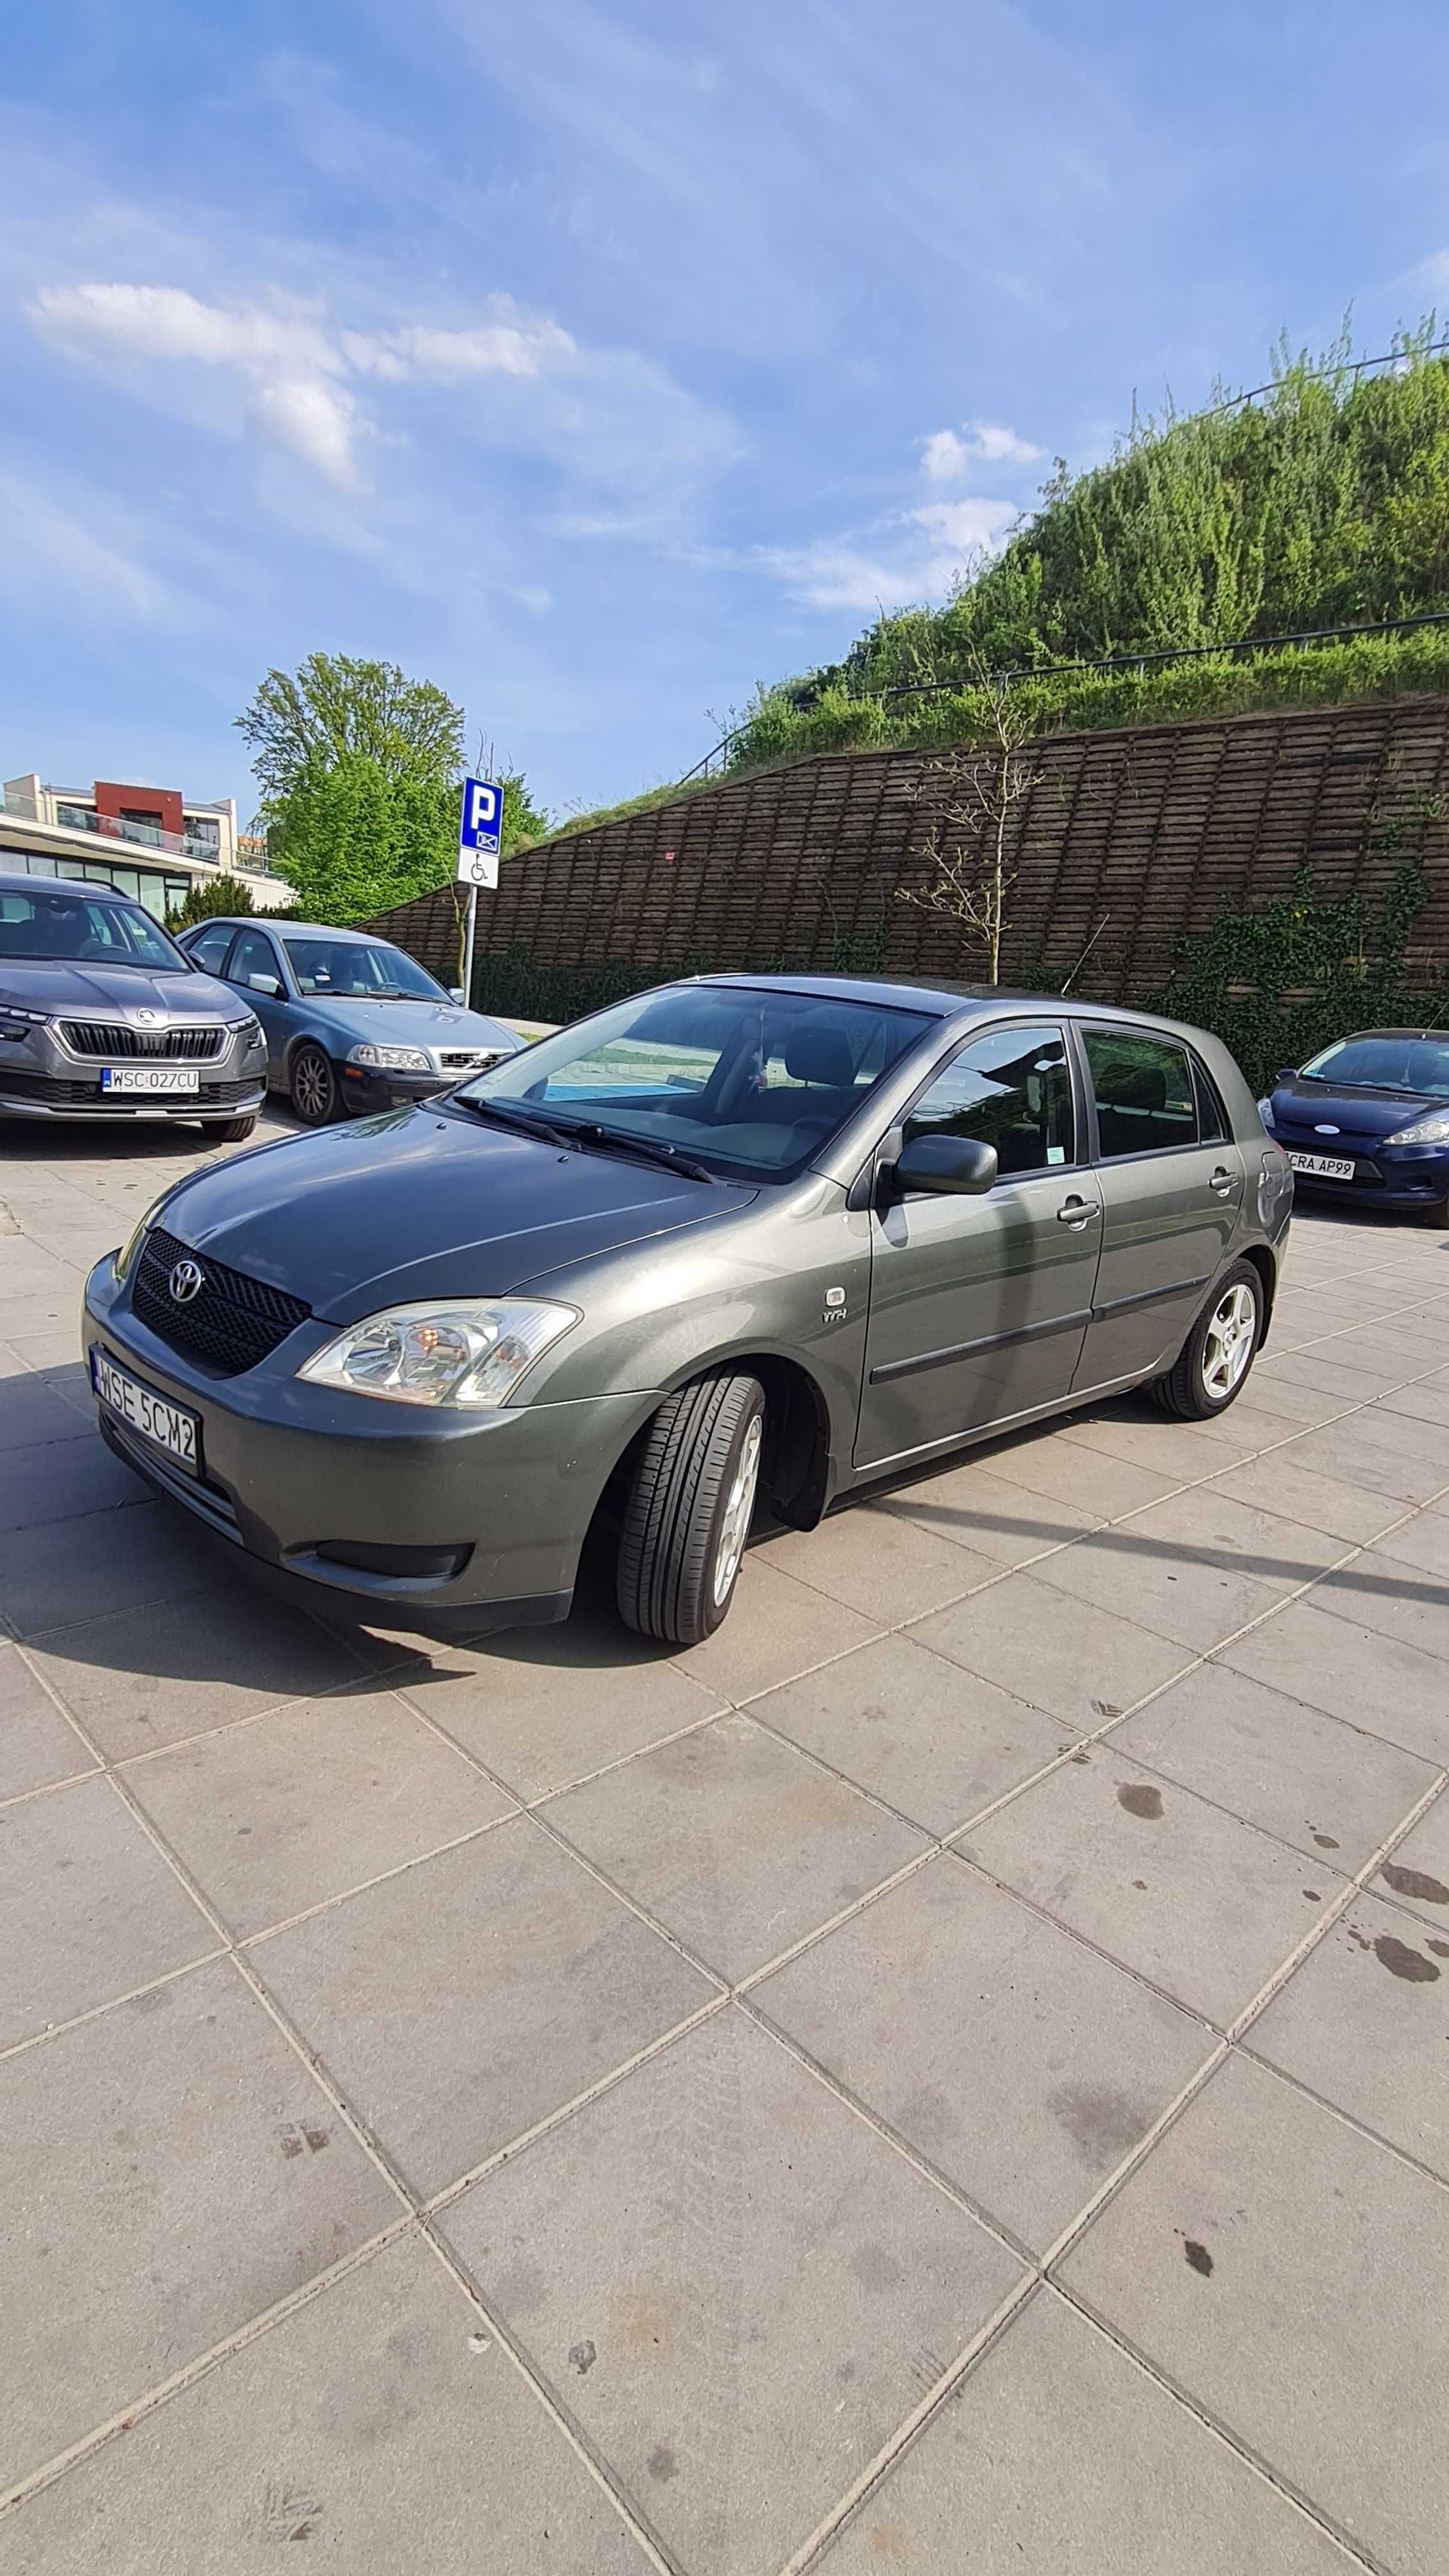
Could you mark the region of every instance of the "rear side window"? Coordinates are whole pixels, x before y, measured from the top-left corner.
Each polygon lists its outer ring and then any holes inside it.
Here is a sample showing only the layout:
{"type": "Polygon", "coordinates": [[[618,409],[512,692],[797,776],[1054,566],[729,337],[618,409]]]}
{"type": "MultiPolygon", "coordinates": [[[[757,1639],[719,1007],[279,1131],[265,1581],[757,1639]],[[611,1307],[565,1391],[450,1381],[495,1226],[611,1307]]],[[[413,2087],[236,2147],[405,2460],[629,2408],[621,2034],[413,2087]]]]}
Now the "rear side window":
{"type": "Polygon", "coordinates": [[[1101,1155],[1105,1159],[1167,1150],[1200,1142],[1198,1111],[1188,1051],[1175,1041],[1138,1031],[1085,1028],[1082,1035],[1096,1105],[1101,1155]]]}
{"type": "Polygon", "coordinates": [[[230,965],[228,981],[248,986],[254,975],[267,976],[280,989],[281,977],[278,961],[269,939],[263,933],[248,931],[240,935],[230,965]]]}
{"type": "Polygon", "coordinates": [[[967,1044],[936,1077],[904,1123],[907,1144],[923,1135],[945,1135],[982,1141],[995,1147],[1002,1177],[1019,1176],[1076,1161],[1073,1093],[1063,1034],[1054,1026],[1024,1026],[995,1031],[967,1044]]]}
{"type": "Polygon", "coordinates": [[[235,934],[234,925],[227,921],[208,926],[188,944],[188,953],[203,970],[212,974],[219,974],[228,947],[235,934]]]}

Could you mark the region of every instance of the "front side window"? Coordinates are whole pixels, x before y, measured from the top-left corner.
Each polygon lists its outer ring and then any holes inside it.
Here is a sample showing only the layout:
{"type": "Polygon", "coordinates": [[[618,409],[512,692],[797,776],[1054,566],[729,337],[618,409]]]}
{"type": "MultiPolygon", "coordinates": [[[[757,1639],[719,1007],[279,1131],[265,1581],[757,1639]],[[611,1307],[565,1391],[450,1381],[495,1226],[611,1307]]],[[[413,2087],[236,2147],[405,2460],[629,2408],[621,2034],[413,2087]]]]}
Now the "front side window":
{"type": "Polygon", "coordinates": [[[1104,1159],[1168,1150],[1199,1142],[1198,1114],[1188,1051],[1178,1042],[1139,1031],[1084,1028],[1082,1035],[1097,1111],[1100,1151],[1104,1159]]]}
{"type": "Polygon", "coordinates": [[[917,1103],[905,1125],[906,1144],[924,1135],[944,1135],[981,1141],[996,1148],[1000,1175],[1005,1179],[1073,1163],[1077,1159],[1072,1084],[1062,1029],[1038,1024],[995,1030],[965,1045],[917,1103]]]}
{"type": "Polygon", "coordinates": [[[308,995],[373,999],[421,999],[440,1003],[448,998],[437,983],[414,960],[401,951],[383,942],[284,936],[283,942],[300,991],[308,995]]]}
{"type": "Polygon", "coordinates": [[[230,962],[228,980],[243,986],[253,986],[253,979],[261,975],[280,989],[282,980],[278,961],[268,936],[256,931],[249,931],[241,934],[230,962]]]}
{"type": "Polygon", "coordinates": [[[234,924],[227,922],[216,922],[208,926],[188,943],[190,955],[202,969],[211,974],[219,974],[229,946],[235,934],[234,924]]]}
{"type": "Polygon", "coordinates": [[[105,964],[173,971],[190,963],[139,904],[91,898],[82,888],[64,888],[57,879],[50,887],[8,891],[0,911],[0,956],[45,961],[105,964]]]}
{"type": "Polygon", "coordinates": [[[927,1015],[781,989],[702,985],[677,987],[638,996],[514,1055],[455,1095],[484,1109],[491,1101],[566,1128],[585,1124],[661,1147],[732,1176],[780,1179],[806,1167],[868,1096],[874,1085],[933,1025],[927,1015]]]}

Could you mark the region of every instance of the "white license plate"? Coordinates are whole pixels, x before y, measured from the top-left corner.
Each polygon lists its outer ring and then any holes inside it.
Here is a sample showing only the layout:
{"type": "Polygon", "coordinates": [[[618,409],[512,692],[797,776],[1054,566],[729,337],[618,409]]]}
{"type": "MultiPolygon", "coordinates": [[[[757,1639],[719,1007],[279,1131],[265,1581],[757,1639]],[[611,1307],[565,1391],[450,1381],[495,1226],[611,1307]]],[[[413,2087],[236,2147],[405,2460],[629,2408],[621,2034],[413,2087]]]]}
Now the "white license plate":
{"type": "Polygon", "coordinates": [[[200,1473],[200,1424],[198,1416],[157,1394],[118,1365],[105,1350],[93,1345],[89,1354],[93,1389],[100,1402],[193,1474],[200,1473]]]}
{"type": "Polygon", "coordinates": [[[1299,1151],[1290,1151],[1289,1160],[1293,1168],[1313,1176],[1343,1180],[1353,1180],[1356,1166],[1352,1160],[1299,1151]]]}
{"type": "Polygon", "coordinates": [[[195,1067],[104,1068],[101,1073],[102,1093],[184,1095],[197,1093],[199,1086],[199,1077],[195,1067]]]}

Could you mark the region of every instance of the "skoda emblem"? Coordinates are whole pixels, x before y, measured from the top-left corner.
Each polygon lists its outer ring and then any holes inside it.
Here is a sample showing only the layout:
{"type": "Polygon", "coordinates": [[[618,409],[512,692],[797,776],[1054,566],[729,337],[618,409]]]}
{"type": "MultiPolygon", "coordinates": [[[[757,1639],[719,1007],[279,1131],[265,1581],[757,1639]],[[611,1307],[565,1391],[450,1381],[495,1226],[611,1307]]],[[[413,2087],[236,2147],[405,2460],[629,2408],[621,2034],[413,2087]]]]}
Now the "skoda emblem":
{"type": "Polygon", "coordinates": [[[150,1008],[139,1008],[135,1013],[136,1020],[140,1023],[150,1025],[155,1023],[161,1015],[150,1008]]]}
{"type": "Polygon", "coordinates": [[[186,1303],[195,1298],[205,1281],[205,1274],[194,1260],[188,1258],[178,1262],[171,1271],[169,1282],[170,1295],[175,1302],[186,1303]]]}

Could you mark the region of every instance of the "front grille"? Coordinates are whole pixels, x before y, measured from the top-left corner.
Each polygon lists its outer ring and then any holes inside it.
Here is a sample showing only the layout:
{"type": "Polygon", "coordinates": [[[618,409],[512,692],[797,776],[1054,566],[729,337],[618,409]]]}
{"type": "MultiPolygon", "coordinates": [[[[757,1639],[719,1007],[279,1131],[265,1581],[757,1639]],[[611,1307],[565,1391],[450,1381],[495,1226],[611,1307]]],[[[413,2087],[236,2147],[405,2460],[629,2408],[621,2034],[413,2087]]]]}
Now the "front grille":
{"type": "Polygon", "coordinates": [[[98,1077],[69,1079],[4,1068],[0,1068],[0,1091],[9,1097],[34,1099],[50,1106],[92,1110],[107,1117],[160,1112],[183,1118],[196,1115],[199,1108],[224,1106],[254,1099],[260,1090],[260,1075],[199,1083],[197,1091],[174,1095],[102,1093],[98,1077]]]}
{"type": "Polygon", "coordinates": [[[196,1061],[216,1059],[223,1051],[228,1032],[220,1025],[142,1030],[123,1025],[61,1021],[60,1028],[63,1039],[73,1052],[94,1059],[196,1061]]]}
{"type": "Polygon", "coordinates": [[[131,1299],[132,1309],[142,1323],[168,1345],[199,1359],[222,1376],[242,1373],[267,1358],[294,1329],[311,1316],[306,1302],[192,1249],[160,1228],[147,1235],[137,1264],[131,1299]],[[169,1281],[176,1263],[194,1259],[203,1273],[203,1285],[192,1300],[180,1303],[171,1295],[169,1281]]]}

